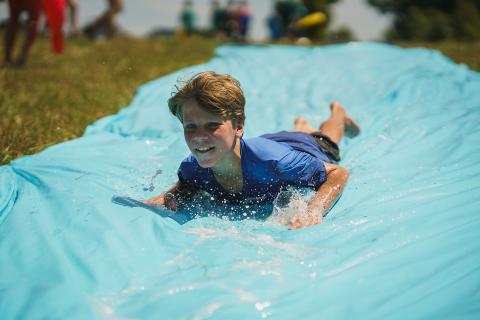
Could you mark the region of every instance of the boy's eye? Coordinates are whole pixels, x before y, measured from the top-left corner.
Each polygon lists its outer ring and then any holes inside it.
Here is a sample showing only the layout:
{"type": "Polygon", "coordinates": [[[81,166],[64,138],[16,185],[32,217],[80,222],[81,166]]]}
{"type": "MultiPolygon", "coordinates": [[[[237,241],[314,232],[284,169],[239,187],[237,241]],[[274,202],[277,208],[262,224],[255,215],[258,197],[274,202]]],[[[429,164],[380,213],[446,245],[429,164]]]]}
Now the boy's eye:
{"type": "Polygon", "coordinates": [[[197,127],[193,124],[186,124],[185,126],[184,124],[184,129],[189,130],[193,130],[197,127]]]}
{"type": "Polygon", "coordinates": [[[208,122],[207,127],[210,130],[214,130],[218,128],[218,126],[219,128],[221,124],[219,123],[209,123],[208,122]]]}

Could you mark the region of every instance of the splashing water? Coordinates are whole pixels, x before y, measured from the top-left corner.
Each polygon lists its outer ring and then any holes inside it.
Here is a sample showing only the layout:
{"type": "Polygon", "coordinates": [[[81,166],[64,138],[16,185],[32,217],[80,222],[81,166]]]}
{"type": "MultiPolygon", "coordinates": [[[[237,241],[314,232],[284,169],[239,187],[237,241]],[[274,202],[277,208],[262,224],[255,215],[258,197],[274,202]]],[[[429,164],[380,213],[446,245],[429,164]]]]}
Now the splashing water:
{"type": "Polygon", "coordinates": [[[158,175],[162,174],[162,170],[161,169],[157,169],[155,172],[155,173],[150,179],[150,180],[148,188],[145,188],[142,190],[152,192],[156,189],[155,188],[154,182],[158,175]]]}
{"type": "Polygon", "coordinates": [[[290,188],[280,192],[274,201],[273,206],[273,211],[271,215],[267,220],[267,222],[277,225],[283,226],[287,226],[296,219],[303,221],[308,219],[307,214],[307,206],[309,200],[313,194],[312,190],[304,189],[296,189],[290,188]]]}

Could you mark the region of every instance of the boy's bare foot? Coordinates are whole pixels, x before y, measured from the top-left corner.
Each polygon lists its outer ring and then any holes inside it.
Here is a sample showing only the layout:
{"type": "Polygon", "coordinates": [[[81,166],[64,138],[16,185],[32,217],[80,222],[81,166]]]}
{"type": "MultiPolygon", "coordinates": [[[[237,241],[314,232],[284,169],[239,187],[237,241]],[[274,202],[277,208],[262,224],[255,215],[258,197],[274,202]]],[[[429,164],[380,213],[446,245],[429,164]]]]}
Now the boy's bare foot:
{"type": "Polygon", "coordinates": [[[292,130],[292,131],[297,132],[302,132],[310,134],[311,133],[316,131],[309,122],[308,120],[303,117],[299,116],[294,121],[294,127],[292,130]]]}
{"type": "Polygon", "coordinates": [[[360,132],[360,127],[356,121],[347,113],[342,105],[338,102],[333,102],[330,106],[332,113],[335,112],[339,112],[343,113],[344,118],[344,122],[345,128],[344,132],[347,137],[352,138],[358,136],[360,132]]]}

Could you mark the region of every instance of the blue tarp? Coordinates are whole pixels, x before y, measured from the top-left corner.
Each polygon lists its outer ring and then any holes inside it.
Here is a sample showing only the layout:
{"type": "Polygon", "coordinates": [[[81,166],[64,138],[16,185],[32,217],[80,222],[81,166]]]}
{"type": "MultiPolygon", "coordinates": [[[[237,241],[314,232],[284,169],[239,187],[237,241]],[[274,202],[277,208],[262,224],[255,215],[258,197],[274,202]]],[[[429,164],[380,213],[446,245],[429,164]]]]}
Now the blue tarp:
{"type": "Polygon", "coordinates": [[[39,154],[20,158],[0,168],[0,314],[2,319],[314,319],[479,319],[480,309],[480,74],[454,63],[434,50],[404,49],[381,44],[353,43],[326,47],[250,46],[223,46],[216,51],[216,57],[208,63],[184,69],[141,86],[128,108],[92,124],[81,138],[48,148],[39,154]],[[363,128],[359,138],[342,141],[342,165],[350,169],[350,180],[339,202],[321,225],[295,231],[261,220],[230,221],[209,216],[180,224],[166,216],[171,213],[121,206],[110,201],[115,194],[139,199],[154,196],[174,182],[179,161],[188,154],[178,121],[168,113],[166,102],[176,81],[205,69],[231,74],[240,80],[246,95],[246,138],[291,127],[296,114],[305,116],[317,125],[328,116],[328,103],[338,99],[363,128]]]}

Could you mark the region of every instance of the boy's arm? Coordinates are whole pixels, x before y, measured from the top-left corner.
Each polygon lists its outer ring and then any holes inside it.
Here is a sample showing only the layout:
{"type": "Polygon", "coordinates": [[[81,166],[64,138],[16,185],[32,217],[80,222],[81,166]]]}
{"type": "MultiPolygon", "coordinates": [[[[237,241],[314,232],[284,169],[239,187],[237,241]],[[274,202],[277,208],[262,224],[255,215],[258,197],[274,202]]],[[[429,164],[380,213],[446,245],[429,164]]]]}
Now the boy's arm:
{"type": "Polygon", "coordinates": [[[306,212],[302,217],[298,217],[291,221],[291,229],[297,229],[321,223],[324,215],[335,203],[335,202],[341,194],[347,182],[349,174],[347,169],[334,164],[324,163],[327,175],[327,179],[319,188],[308,204],[306,212]]]}
{"type": "Polygon", "coordinates": [[[173,186],[166,191],[162,193],[158,196],[142,201],[143,203],[154,206],[164,206],[169,209],[173,211],[177,211],[178,207],[178,203],[180,199],[187,200],[191,196],[189,188],[187,187],[178,180],[173,186]]]}

